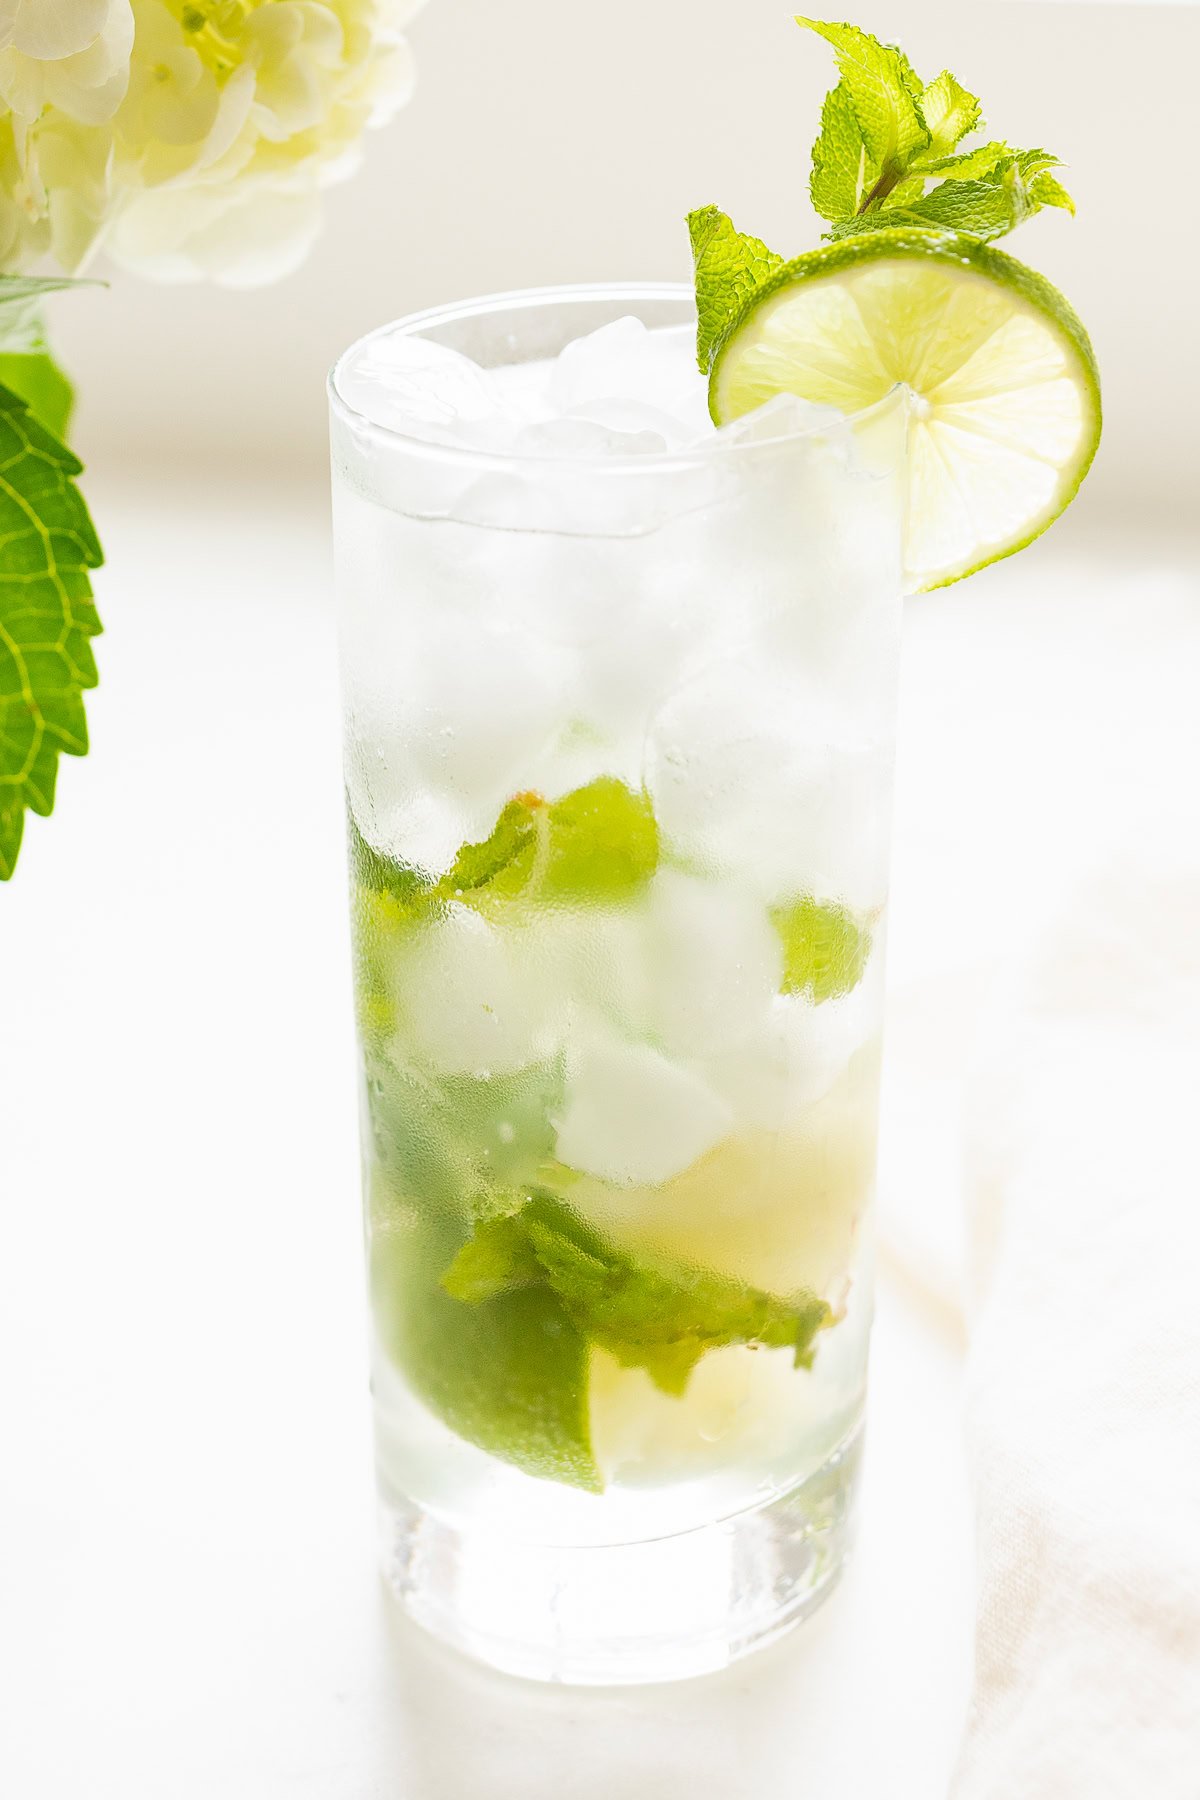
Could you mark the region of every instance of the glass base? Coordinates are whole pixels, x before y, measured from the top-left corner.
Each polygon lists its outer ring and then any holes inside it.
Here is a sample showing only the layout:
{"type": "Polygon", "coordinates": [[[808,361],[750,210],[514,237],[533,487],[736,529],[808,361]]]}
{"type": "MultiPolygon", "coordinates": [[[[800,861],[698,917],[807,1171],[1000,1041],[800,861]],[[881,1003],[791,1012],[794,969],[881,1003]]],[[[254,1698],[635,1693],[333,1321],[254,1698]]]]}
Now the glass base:
{"type": "Polygon", "coordinates": [[[814,1474],[782,1496],[716,1524],[648,1542],[586,1547],[546,1547],[460,1530],[413,1502],[384,1501],[380,1514],[385,1578],[411,1617],[433,1635],[495,1669],[532,1679],[582,1685],[620,1685],[670,1681],[718,1670],[776,1639],[815,1610],[835,1585],[848,1552],[861,1452],[861,1433],[856,1433],[814,1474]]]}

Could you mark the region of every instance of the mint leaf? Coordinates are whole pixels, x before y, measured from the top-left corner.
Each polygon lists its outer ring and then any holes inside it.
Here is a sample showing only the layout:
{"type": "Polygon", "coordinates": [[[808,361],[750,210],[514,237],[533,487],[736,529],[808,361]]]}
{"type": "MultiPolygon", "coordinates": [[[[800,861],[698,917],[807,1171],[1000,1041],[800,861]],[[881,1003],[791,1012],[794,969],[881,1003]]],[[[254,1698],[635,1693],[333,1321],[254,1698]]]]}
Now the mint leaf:
{"type": "Polygon", "coordinates": [[[1073,198],[1058,179],[1046,171],[1034,176],[1028,187],[1028,198],[1035,203],[1036,208],[1049,206],[1066,210],[1073,216],[1076,210],[1073,198]]]}
{"type": "Polygon", "coordinates": [[[476,890],[489,887],[506,871],[518,865],[526,869],[532,863],[536,837],[535,816],[544,803],[538,794],[513,798],[503,809],[492,832],[486,841],[464,845],[460,850],[444,884],[457,898],[466,899],[476,890]]]}
{"type": "Polygon", "coordinates": [[[712,205],[691,212],[687,219],[693,256],[698,323],[697,338],[697,361],[702,372],[708,374],[714,348],[748,294],[768,278],[785,261],[760,240],[737,231],[728,216],[712,205]]]}
{"type": "Polygon", "coordinates": [[[846,82],[842,81],[827,94],[822,110],[820,134],[813,148],[810,193],[815,210],[828,221],[835,222],[855,216],[878,177],[879,165],[869,156],[846,82]]]}
{"type": "Polygon", "coordinates": [[[796,1366],[810,1364],[814,1335],[832,1317],[826,1303],[810,1293],[786,1300],[722,1276],[690,1268],[673,1269],[631,1257],[582,1222],[557,1196],[542,1188],[514,1196],[511,1212],[482,1219],[443,1277],[443,1288],[464,1300],[538,1286],[549,1287],[578,1331],[627,1366],[644,1368],[665,1392],[682,1394],[695,1362],[709,1349],[734,1344],[750,1344],[791,1349],[796,1366]]]}
{"type": "Polygon", "coordinates": [[[819,21],[798,15],[795,23],[822,36],[834,49],[841,78],[868,156],[878,170],[876,184],[894,185],[917,153],[929,146],[930,136],[918,105],[923,87],[906,56],[896,46],[886,45],[852,24],[819,21]]]}
{"type": "Polygon", "coordinates": [[[594,903],[626,899],[645,885],[656,870],[659,857],[658,829],[647,794],[635,792],[616,777],[603,776],[551,803],[535,792],[516,796],[503,810],[491,835],[483,843],[464,846],[446,877],[434,889],[435,896],[485,908],[495,901],[523,900],[556,903],[594,903]]]}
{"type": "Polygon", "coordinates": [[[1006,234],[1048,204],[1074,211],[1073,203],[1065,189],[1047,170],[1058,161],[1041,151],[1004,152],[987,174],[963,179],[966,158],[937,186],[922,197],[902,203],[892,203],[834,227],[829,235],[836,239],[904,224],[932,229],[943,228],[966,232],[986,241],[1006,234]]]}
{"type": "Polygon", "coordinates": [[[992,141],[972,150],[942,157],[935,161],[921,165],[926,175],[937,175],[946,179],[969,180],[988,176],[1002,164],[1007,165],[1013,155],[1002,141],[992,141]]]}
{"type": "Polygon", "coordinates": [[[980,100],[959,84],[955,76],[947,70],[940,74],[922,90],[919,105],[929,136],[929,157],[938,158],[947,156],[963,137],[979,125],[981,117],[980,100]]]}
{"type": "Polygon", "coordinates": [[[442,1286],[453,1298],[473,1304],[519,1287],[537,1286],[543,1279],[542,1267],[521,1217],[509,1215],[488,1220],[477,1228],[472,1238],[463,1246],[442,1278],[442,1286]]]}
{"type": "Polygon", "coordinates": [[[795,22],[823,37],[834,49],[841,79],[826,97],[813,156],[810,190],[815,209],[830,224],[825,236],[836,241],[856,234],[901,226],[960,230],[984,239],[1002,236],[1045,205],[1074,210],[1069,194],[1050,170],[1058,161],[1041,150],[1015,151],[999,140],[960,152],[955,147],[981,124],[981,102],[947,69],[923,86],[904,53],[848,23],[819,22],[800,15],[795,22]]]}
{"type": "Polygon", "coordinates": [[[859,921],[849,909],[837,903],[819,902],[807,895],[788,905],[772,909],[771,918],[784,949],[784,973],[781,992],[804,995],[817,1004],[850,992],[861,978],[871,949],[872,934],[868,925],[859,921]]]}
{"type": "Polygon", "coordinates": [[[0,880],[11,877],[16,864],[27,809],[46,816],[52,811],[59,754],[85,755],[89,743],[82,694],[97,683],[97,672],[89,640],[101,630],[88,573],[104,560],[91,521],[74,479],[83,469],[77,458],[34,417],[22,397],[0,386],[0,880]]]}
{"type": "Polygon", "coordinates": [[[565,901],[605,901],[628,898],[645,886],[659,865],[659,835],[650,800],[644,792],[636,793],[617,778],[602,777],[554,802],[549,808],[545,865],[536,881],[537,897],[565,901]]]}

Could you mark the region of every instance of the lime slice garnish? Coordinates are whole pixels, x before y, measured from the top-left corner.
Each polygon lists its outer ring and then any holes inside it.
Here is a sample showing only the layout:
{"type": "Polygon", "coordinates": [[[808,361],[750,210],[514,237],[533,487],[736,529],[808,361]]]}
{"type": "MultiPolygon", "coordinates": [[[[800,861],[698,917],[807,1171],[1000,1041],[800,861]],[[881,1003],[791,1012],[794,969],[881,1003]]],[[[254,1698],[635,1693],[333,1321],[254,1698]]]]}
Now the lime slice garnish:
{"type": "Polygon", "coordinates": [[[1102,426],[1098,371],[1086,331],[1062,295],[1038,274],[1001,252],[959,233],[896,229],[848,239],[790,262],[748,296],[719,343],[712,364],[709,395],[712,418],[723,425],[783,392],[851,412],[873,405],[902,383],[910,392],[905,561],[910,592],[946,585],[1025,546],[1057,518],[1073,498],[1094,456],[1102,426]]]}

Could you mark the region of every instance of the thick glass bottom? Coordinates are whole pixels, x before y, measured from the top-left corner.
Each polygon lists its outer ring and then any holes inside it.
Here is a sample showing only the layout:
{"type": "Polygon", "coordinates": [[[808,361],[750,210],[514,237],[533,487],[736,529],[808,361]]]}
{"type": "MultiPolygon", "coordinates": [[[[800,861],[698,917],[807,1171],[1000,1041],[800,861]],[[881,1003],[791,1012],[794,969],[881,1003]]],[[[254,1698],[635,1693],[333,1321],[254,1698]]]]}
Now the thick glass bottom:
{"type": "Polygon", "coordinates": [[[822,1467],[790,1491],[729,1519],[675,1535],[631,1544],[548,1547],[458,1528],[413,1502],[386,1499],[381,1506],[382,1551],[387,1582],[412,1618],[438,1638],[492,1668],[533,1679],[581,1685],[621,1685],[669,1681],[718,1670],[776,1639],[816,1609],[836,1583],[849,1547],[862,1437],[857,1431],[822,1467]]]}

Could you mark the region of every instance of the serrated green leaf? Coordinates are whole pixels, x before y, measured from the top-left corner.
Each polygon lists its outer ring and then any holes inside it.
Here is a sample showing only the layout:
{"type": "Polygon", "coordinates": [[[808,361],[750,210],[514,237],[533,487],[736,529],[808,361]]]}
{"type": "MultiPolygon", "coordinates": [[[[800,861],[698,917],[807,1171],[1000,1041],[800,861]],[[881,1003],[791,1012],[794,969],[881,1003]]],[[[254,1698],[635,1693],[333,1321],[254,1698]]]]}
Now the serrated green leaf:
{"type": "Polygon", "coordinates": [[[33,416],[22,397],[0,387],[0,879],[10,878],[16,865],[26,809],[45,815],[52,810],[59,754],[85,755],[89,743],[82,694],[98,680],[90,639],[101,631],[88,575],[104,558],[75,479],[82,467],[77,458],[33,416]]]}
{"type": "Polygon", "coordinates": [[[871,949],[872,937],[871,926],[840,903],[820,902],[808,896],[772,910],[771,918],[784,950],[783,993],[803,995],[818,1004],[851,992],[861,978],[871,949]]]}
{"type": "Polygon", "coordinates": [[[0,352],[0,385],[24,400],[34,418],[59,440],[65,437],[74,405],[74,388],[48,351],[19,352],[0,352]]]}
{"type": "Polygon", "coordinates": [[[728,216],[712,205],[690,212],[687,220],[694,264],[697,313],[697,360],[701,371],[707,375],[715,346],[748,293],[781,267],[784,259],[771,251],[760,240],[737,231],[728,216]]]}
{"type": "Polygon", "coordinates": [[[442,1279],[445,1290],[464,1300],[545,1285],[586,1341],[599,1345],[626,1366],[644,1368],[666,1392],[681,1393],[697,1360],[709,1349],[740,1343],[790,1349],[797,1366],[810,1362],[813,1338],[832,1316],[826,1303],[810,1293],[784,1299],[724,1277],[695,1269],[673,1269],[630,1257],[588,1226],[553,1193],[538,1189],[513,1196],[511,1210],[502,1216],[483,1218],[442,1279]]]}
{"type": "Polygon", "coordinates": [[[928,155],[936,159],[948,156],[960,140],[980,124],[981,108],[979,99],[964,88],[950,71],[945,70],[923,89],[920,100],[920,110],[929,134],[928,155]]]}
{"type": "Polygon", "coordinates": [[[954,180],[966,180],[983,178],[1013,161],[1013,154],[1003,141],[992,141],[973,149],[922,164],[923,175],[954,180]]]}
{"type": "Polygon", "coordinates": [[[1074,217],[1076,207],[1072,197],[1062,184],[1051,173],[1043,172],[1035,175],[1028,185],[1028,197],[1039,207],[1056,207],[1067,211],[1074,217]]]}
{"type": "Polygon", "coordinates": [[[832,222],[853,216],[878,177],[878,165],[869,157],[846,82],[841,81],[827,94],[822,110],[820,134],[813,148],[810,193],[814,207],[820,216],[832,222]]]}
{"type": "Polygon", "coordinates": [[[880,179],[902,175],[911,159],[929,145],[929,134],[918,106],[923,87],[906,56],[895,46],[885,44],[852,24],[819,21],[797,15],[795,23],[820,35],[831,45],[868,155],[880,171],[880,179]]]}

